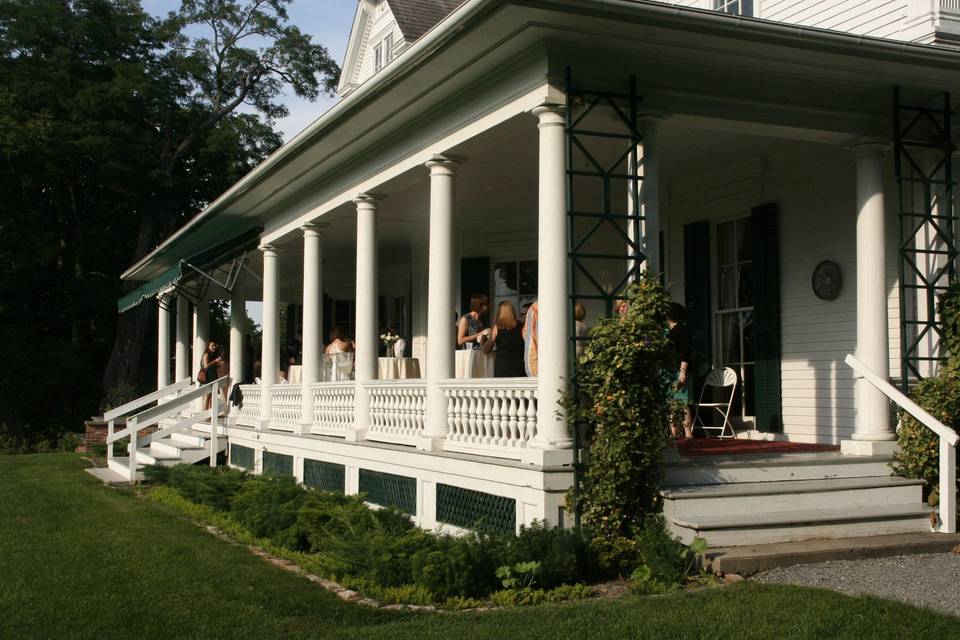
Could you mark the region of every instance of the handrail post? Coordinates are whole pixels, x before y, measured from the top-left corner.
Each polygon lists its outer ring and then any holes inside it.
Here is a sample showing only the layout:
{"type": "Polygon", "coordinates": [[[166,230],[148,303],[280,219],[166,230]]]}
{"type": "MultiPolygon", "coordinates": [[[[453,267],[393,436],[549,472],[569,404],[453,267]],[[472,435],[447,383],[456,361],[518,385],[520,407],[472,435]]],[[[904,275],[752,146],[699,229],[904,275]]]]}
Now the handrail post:
{"type": "Polygon", "coordinates": [[[136,469],[137,430],[137,422],[134,417],[130,426],[130,441],[128,446],[129,456],[129,481],[131,485],[135,483],[136,479],[136,469]]]}
{"type": "Polygon", "coordinates": [[[113,459],[113,444],[111,441],[115,428],[115,420],[111,418],[108,422],[107,438],[105,442],[106,444],[106,457],[108,462],[113,459]]]}
{"type": "Polygon", "coordinates": [[[956,510],[957,493],[956,486],[956,447],[947,442],[944,438],[939,438],[939,511],[941,523],[939,529],[943,533],[956,533],[957,529],[956,524],[957,515],[956,510]]]}
{"type": "Polygon", "coordinates": [[[217,437],[219,405],[219,400],[220,384],[215,384],[212,389],[211,394],[211,433],[209,443],[209,447],[210,459],[209,463],[211,467],[216,467],[217,463],[216,457],[217,449],[217,437]]]}

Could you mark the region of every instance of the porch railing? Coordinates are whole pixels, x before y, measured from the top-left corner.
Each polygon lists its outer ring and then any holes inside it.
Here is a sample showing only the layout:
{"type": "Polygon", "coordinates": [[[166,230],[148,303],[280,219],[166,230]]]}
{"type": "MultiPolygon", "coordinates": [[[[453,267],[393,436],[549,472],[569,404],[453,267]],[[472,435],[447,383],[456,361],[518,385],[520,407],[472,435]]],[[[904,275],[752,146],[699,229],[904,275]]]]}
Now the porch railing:
{"type": "Polygon", "coordinates": [[[528,443],[535,437],[537,420],[536,380],[527,378],[498,378],[500,379],[452,380],[440,383],[448,402],[448,434],[443,446],[444,450],[479,454],[488,456],[521,459],[528,443]]]}
{"type": "Polygon", "coordinates": [[[426,387],[425,380],[376,381],[364,385],[370,395],[370,423],[365,438],[371,440],[409,445],[413,445],[424,429],[425,417],[426,387]]]}
{"type": "Polygon", "coordinates": [[[273,385],[270,389],[271,399],[271,427],[280,430],[286,430],[295,431],[301,420],[302,410],[302,385],[285,383],[273,385]]]}
{"type": "Polygon", "coordinates": [[[353,382],[330,382],[311,385],[309,388],[314,397],[314,415],[310,433],[343,437],[354,424],[354,415],[355,386],[353,382]]]}
{"type": "Polygon", "coordinates": [[[939,437],[939,500],[940,522],[938,530],[944,533],[957,533],[956,521],[957,516],[956,507],[957,496],[956,483],[956,446],[959,438],[956,432],[943,424],[887,381],[882,378],[852,355],[847,355],[845,361],[854,371],[914,418],[932,431],[939,437]]]}
{"type": "Polygon", "coordinates": [[[259,422],[261,413],[261,407],[262,389],[261,385],[253,384],[240,385],[243,400],[237,418],[237,423],[241,425],[253,427],[257,426],[259,422]]]}

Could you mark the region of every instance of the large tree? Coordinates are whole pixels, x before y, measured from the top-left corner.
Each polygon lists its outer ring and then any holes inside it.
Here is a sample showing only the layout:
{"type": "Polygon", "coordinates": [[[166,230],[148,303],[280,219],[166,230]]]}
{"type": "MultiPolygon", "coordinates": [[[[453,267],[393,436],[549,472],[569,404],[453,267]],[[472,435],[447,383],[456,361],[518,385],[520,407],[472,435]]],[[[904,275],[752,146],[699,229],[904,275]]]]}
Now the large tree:
{"type": "Polygon", "coordinates": [[[100,376],[110,353],[106,388],[122,382],[149,385],[155,367],[144,358],[155,342],[143,336],[154,330],[155,314],[148,305],[117,318],[115,300],[122,292],[118,274],[257,164],[281,143],[273,121],[286,112],[277,101],[284,86],[310,98],[332,87],[337,70],[324,49],[286,23],[285,2],[186,2],[178,13],[154,20],[134,0],[0,0],[0,215],[0,342],[5,348],[0,365],[0,426],[21,435],[31,426],[55,429],[74,427],[79,417],[93,412],[104,391],[100,376]]]}
{"type": "MultiPolygon", "coordinates": [[[[241,138],[254,145],[262,141],[261,122],[269,126],[289,112],[280,100],[286,89],[310,100],[334,90],[340,71],[326,49],[288,23],[286,7],[291,0],[184,0],[179,12],[172,13],[156,27],[164,39],[165,48],[156,59],[153,74],[159,86],[150,109],[155,119],[150,124],[160,142],[156,168],[159,175],[157,206],[142,213],[134,259],[139,259],[207,202],[207,197],[185,201],[182,196],[194,190],[183,188],[182,180],[197,180],[196,163],[186,162],[213,130],[224,125],[241,127],[241,138]]],[[[119,320],[114,347],[104,373],[105,388],[142,376],[144,354],[152,353],[144,337],[153,333],[154,317],[147,306],[127,312],[119,320]]],[[[260,159],[276,145],[247,150],[252,158],[260,159]]],[[[231,183],[240,176],[231,176],[231,183]]]]}

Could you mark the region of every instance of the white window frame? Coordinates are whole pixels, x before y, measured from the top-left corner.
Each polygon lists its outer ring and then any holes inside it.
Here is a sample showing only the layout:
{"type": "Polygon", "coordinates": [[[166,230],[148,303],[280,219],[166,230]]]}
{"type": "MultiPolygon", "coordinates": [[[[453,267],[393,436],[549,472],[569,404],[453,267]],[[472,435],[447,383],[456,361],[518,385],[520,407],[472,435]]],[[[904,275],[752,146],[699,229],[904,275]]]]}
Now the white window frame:
{"type": "Polygon", "coordinates": [[[375,45],[373,50],[374,58],[374,71],[378,72],[382,69],[384,65],[383,46],[383,41],[375,45]]]}
{"type": "Polygon", "coordinates": [[[758,8],[759,0],[712,0],[712,7],[715,11],[732,15],[737,15],[747,17],[756,17],[759,15],[758,8]]]}
{"type": "Polygon", "coordinates": [[[384,66],[390,63],[393,59],[393,34],[389,32],[383,40],[384,56],[384,66]]]}

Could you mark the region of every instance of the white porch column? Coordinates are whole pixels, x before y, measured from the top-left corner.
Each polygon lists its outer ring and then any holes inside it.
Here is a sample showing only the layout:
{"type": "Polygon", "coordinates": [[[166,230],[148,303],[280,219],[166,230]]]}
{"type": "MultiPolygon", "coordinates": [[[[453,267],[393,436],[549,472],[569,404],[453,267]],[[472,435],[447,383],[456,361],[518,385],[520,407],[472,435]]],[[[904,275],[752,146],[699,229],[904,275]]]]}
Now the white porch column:
{"type": "Polygon", "coordinates": [[[235,284],[231,293],[230,308],[230,321],[229,354],[228,358],[229,366],[229,374],[234,385],[243,383],[243,374],[246,320],[245,301],[239,284],[235,284]]]}
{"type": "Polygon", "coordinates": [[[201,365],[202,357],[207,347],[209,340],[209,302],[201,298],[193,308],[193,341],[192,364],[192,371],[194,376],[199,370],[201,365]]]}
{"type": "Polygon", "coordinates": [[[377,379],[378,351],[379,338],[377,323],[378,316],[377,249],[377,222],[376,218],[378,199],[368,195],[362,195],[354,201],[357,209],[356,264],[355,385],[354,429],[348,431],[347,440],[362,441],[369,426],[370,397],[363,383],[377,379]]]}
{"type": "Polygon", "coordinates": [[[278,254],[276,248],[271,245],[262,245],[260,248],[263,254],[262,332],[261,373],[261,382],[262,383],[260,429],[268,425],[272,415],[272,402],[271,389],[276,382],[279,365],[279,287],[278,254]]]}
{"type": "Polygon", "coordinates": [[[572,443],[565,414],[560,403],[566,387],[570,345],[568,337],[570,316],[569,279],[567,266],[568,228],[566,208],[565,141],[565,120],[563,107],[559,105],[543,105],[532,111],[539,119],[538,262],[538,403],[537,434],[528,451],[527,462],[543,465],[572,463],[572,443]]]}
{"type": "Polygon", "coordinates": [[[658,134],[661,116],[641,116],[643,140],[639,168],[643,176],[640,188],[641,211],[644,218],[642,225],[643,240],[642,244],[646,258],[643,268],[647,273],[661,274],[660,244],[659,240],[660,230],[658,134]]]}
{"type": "Polygon", "coordinates": [[[170,295],[163,295],[158,298],[158,330],[157,353],[157,390],[162,389],[170,384],[170,305],[172,301],[170,295]]]}
{"type": "Polygon", "coordinates": [[[443,157],[437,157],[426,164],[430,172],[430,207],[429,212],[426,362],[425,376],[426,384],[426,413],[423,437],[417,448],[428,450],[439,450],[448,431],[447,412],[447,401],[439,382],[454,377],[454,367],[456,306],[454,292],[454,275],[457,271],[454,262],[455,245],[454,232],[454,190],[455,162],[443,157]]]}
{"type": "Polygon", "coordinates": [[[302,410],[300,428],[300,433],[310,433],[314,414],[314,398],[308,386],[319,381],[323,348],[321,328],[323,314],[322,309],[322,254],[321,229],[324,225],[309,223],[302,228],[304,237],[303,297],[302,356],[302,410]]]}
{"type": "MultiPolygon", "coordinates": [[[[852,147],[856,158],[857,176],[856,299],[857,335],[856,357],[883,379],[889,379],[889,360],[885,250],[885,229],[883,171],[883,161],[888,145],[875,142],[866,142],[852,147]]],[[[842,442],[842,452],[851,454],[864,455],[892,452],[896,435],[891,428],[889,402],[885,396],[864,379],[857,379],[857,394],[856,428],[852,440],[842,442]]]]}
{"type": "Polygon", "coordinates": [[[192,376],[194,374],[190,370],[190,327],[191,319],[188,299],[181,295],[177,295],[176,324],[176,362],[175,381],[180,381],[192,376]]]}

